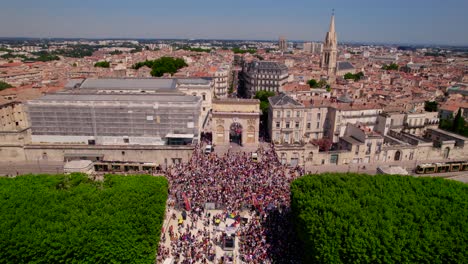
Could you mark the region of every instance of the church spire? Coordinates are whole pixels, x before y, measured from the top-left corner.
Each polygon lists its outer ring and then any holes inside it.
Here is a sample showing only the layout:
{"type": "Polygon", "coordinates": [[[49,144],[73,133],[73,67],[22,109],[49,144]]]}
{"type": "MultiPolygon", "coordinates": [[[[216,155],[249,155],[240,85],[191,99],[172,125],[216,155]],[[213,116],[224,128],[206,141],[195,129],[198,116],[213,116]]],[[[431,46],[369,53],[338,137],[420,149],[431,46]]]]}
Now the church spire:
{"type": "Polygon", "coordinates": [[[336,72],[337,66],[337,34],[335,30],[335,13],[333,8],[331,19],[329,31],[327,33],[325,38],[321,60],[320,64],[323,70],[326,70],[330,83],[334,83],[335,79],[336,72]]]}
{"type": "Polygon", "coordinates": [[[335,31],[335,11],[336,10],[332,9],[332,13],[330,25],[329,32],[330,32],[334,33],[335,31]]]}

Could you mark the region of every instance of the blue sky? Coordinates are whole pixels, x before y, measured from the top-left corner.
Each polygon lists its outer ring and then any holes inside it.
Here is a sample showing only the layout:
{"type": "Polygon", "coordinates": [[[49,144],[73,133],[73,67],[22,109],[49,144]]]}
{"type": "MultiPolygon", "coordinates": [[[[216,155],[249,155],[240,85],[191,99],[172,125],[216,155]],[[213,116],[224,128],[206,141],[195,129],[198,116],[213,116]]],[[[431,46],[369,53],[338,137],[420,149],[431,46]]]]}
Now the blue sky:
{"type": "Polygon", "coordinates": [[[0,37],[63,37],[104,38],[108,37],[125,38],[210,38],[233,39],[276,39],[281,35],[293,40],[323,40],[328,27],[332,8],[336,9],[336,26],[339,41],[355,41],[401,43],[442,44],[468,45],[468,0],[395,0],[391,1],[369,0],[241,0],[234,1],[208,0],[167,1],[147,0],[2,0],[0,11],[0,37]]]}

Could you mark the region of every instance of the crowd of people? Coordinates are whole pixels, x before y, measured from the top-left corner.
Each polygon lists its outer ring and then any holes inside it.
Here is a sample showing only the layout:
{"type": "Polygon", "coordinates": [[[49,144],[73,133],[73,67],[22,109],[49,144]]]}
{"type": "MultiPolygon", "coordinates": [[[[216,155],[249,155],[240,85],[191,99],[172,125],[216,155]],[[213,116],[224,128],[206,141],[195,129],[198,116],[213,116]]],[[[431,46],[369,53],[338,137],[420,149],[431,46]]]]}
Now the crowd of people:
{"type": "Polygon", "coordinates": [[[221,242],[219,238],[208,230],[192,232],[200,220],[204,226],[209,227],[215,219],[210,223],[210,219],[205,210],[206,203],[214,205],[218,209],[222,209],[224,213],[220,216],[229,214],[238,215],[242,212],[248,212],[249,221],[238,227],[239,250],[240,258],[244,263],[295,263],[298,255],[293,252],[298,249],[292,241],[293,231],[289,222],[290,182],[304,173],[300,167],[292,168],[281,164],[272,146],[258,149],[259,161],[253,160],[250,153],[228,151],[226,154],[219,156],[214,153],[205,154],[200,147],[196,148],[189,162],[169,168],[166,174],[170,185],[169,195],[175,199],[180,208],[190,211],[189,215],[191,224],[180,226],[171,239],[171,245],[169,249],[163,247],[159,249],[158,254],[161,258],[169,255],[179,257],[185,253],[184,259],[190,259],[189,263],[204,263],[212,260],[214,245],[221,242]]]}

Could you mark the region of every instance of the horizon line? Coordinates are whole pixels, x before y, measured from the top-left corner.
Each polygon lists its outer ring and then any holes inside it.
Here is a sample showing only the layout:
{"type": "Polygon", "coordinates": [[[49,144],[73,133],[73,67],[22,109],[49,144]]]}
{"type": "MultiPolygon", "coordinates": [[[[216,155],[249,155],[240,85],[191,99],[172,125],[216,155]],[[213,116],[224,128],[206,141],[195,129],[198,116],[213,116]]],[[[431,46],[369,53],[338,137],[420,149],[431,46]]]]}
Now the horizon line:
{"type": "MultiPolygon", "coordinates": [[[[24,37],[17,36],[13,37],[9,36],[4,37],[0,35],[0,40],[9,39],[47,39],[51,40],[55,39],[74,40],[212,40],[235,41],[261,41],[274,42],[279,40],[277,39],[253,39],[231,38],[204,38],[182,37],[166,37],[162,38],[136,37],[30,37],[22,36],[24,37]]],[[[368,44],[393,45],[403,45],[426,46],[437,46],[460,47],[468,47],[468,43],[466,44],[426,43],[408,42],[396,42],[374,41],[367,41],[349,40],[344,41],[340,41],[337,43],[346,44],[368,44]]],[[[291,40],[285,39],[289,42],[324,42],[322,41],[312,40],[290,39],[291,40]]]]}

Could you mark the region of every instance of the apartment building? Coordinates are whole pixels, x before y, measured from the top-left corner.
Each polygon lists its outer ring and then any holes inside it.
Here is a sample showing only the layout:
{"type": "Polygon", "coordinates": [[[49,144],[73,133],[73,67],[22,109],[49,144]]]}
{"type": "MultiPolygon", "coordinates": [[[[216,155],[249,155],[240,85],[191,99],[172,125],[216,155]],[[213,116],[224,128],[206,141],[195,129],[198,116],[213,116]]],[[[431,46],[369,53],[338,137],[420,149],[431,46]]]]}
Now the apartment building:
{"type": "Polygon", "coordinates": [[[243,87],[241,88],[244,90],[247,97],[253,96],[256,92],[261,91],[282,92],[283,85],[287,82],[289,75],[287,66],[283,64],[277,62],[267,61],[255,61],[253,62],[244,64],[240,76],[241,82],[243,87]]]}

